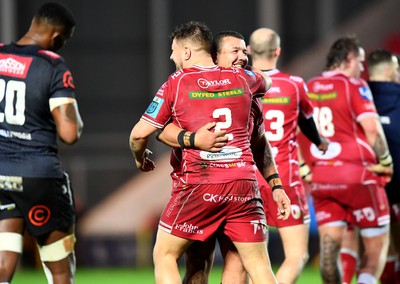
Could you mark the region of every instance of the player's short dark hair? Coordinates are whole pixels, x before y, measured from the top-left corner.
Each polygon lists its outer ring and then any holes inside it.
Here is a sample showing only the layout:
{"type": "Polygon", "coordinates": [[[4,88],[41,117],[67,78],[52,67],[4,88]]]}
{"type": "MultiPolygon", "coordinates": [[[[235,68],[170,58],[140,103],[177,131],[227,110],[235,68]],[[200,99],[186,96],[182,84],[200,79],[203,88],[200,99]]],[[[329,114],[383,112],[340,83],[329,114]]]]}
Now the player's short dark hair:
{"type": "Polygon", "coordinates": [[[390,63],[392,62],[392,58],[394,55],[393,53],[387,50],[383,49],[378,49],[373,51],[368,55],[367,60],[367,64],[368,68],[372,68],[379,64],[384,63],[390,63]]]}
{"type": "Polygon", "coordinates": [[[221,50],[222,43],[224,38],[227,37],[232,37],[237,38],[241,40],[245,40],[244,37],[241,33],[235,31],[229,30],[225,30],[227,31],[222,31],[215,34],[214,37],[212,49],[212,54],[214,61],[216,61],[217,55],[221,50]]]}
{"type": "Polygon", "coordinates": [[[223,31],[219,32],[214,35],[213,46],[213,52],[220,52],[223,39],[226,37],[232,37],[244,40],[244,38],[242,34],[238,32],[229,30],[225,31],[223,31]]]}
{"type": "Polygon", "coordinates": [[[175,39],[178,40],[189,39],[198,44],[203,49],[207,52],[211,54],[213,35],[211,31],[206,24],[201,22],[195,21],[191,21],[175,28],[174,30],[170,35],[171,40],[175,39]]]}
{"type": "Polygon", "coordinates": [[[54,26],[61,27],[65,36],[68,37],[72,34],[72,31],[75,26],[75,20],[72,14],[69,9],[62,5],[57,3],[44,3],[38,10],[34,16],[34,20],[41,22],[45,22],[54,26]]]}
{"type": "Polygon", "coordinates": [[[358,38],[354,35],[348,35],[348,36],[340,38],[334,42],[329,51],[326,58],[326,66],[329,70],[339,66],[343,62],[347,60],[349,54],[352,53],[358,55],[361,47],[358,38]]]}

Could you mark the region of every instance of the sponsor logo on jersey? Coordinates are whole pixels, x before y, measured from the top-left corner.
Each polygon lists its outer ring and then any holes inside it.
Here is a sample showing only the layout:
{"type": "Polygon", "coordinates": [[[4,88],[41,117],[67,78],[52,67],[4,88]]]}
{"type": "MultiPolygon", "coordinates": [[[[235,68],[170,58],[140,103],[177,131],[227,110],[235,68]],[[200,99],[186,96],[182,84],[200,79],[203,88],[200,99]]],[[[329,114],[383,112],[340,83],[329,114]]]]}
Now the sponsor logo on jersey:
{"type": "Polygon", "coordinates": [[[154,118],[156,118],[157,115],[164,101],[164,100],[156,96],[155,96],[153,100],[145,112],[145,114],[146,114],[154,118]]]}
{"type": "Polygon", "coordinates": [[[303,79],[302,78],[297,76],[292,75],[288,78],[291,80],[299,83],[303,83],[303,79]]]}
{"type": "Polygon", "coordinates": [[[315,82],[312,86],[312,88],[315,92],[328,91],[333,90],[334,86],[333,83],[327,84],[323,84],[319,82],[315,82]]]}
{"type": "Polygon", "coordinates": [[[176,72],[171,75],[172,80],[173,79],[176,79],[179,75],[183,73],[183,70],[180,70],[176,72]]]}
{"type": "Polygon", "coordinates": [[[223,147],[221,151],[216,153],[204,151],[200,151],[200,157],[204,160],[214,161],[216,160],[223,161],[221,160],[228,161],[240,158],[242,155],[242,151],[240,148],[234,147],[223,147]]]}
{"type": "Polygon", "coordinates": [[[321,94],[313,93],[308,93],[308,97],[312,100],[320,100],[318,101],[329,100],[336,99],[337,97],[337,93],[335,92],[331,92],[333,93],[325,93],[321,94]]]}
{"type": "Polygon", "coordinates": [[[314,157],[321,160],[329,160],[335,158],[341,154],[342,152],[342,148],[340,143],[331,141],[329,144],[328,150],[324,153],[319,150],[315,144],[311,144],[310,149],[310,151],[313,157],[314,157]]]}
{"type": "Polygon", "coordinates": [[[246,162],[233,162],[229,163],[202,163],[201,166],[203,168],[208,168],[206,167],[215,168],[223,168],[227,169],[232,168],[241,168],[245,166],[246,166],[246,162]]]}
{"type": "Polygon", "coordinates": [[[25,57],[8,54],[0,54],[0,75],[19,78],[26,78],[28,71],[32,61],[32,57],[25,57]]]}
{"type": "Polygon", "coordinates": [[[184,224],[176,224],[174,228],[180,231],[192,234],[203,234],[203,230],[199,229],[199,227],[191,224],[189,224],[185,222],[184,224]]]}
{"type": "Polygon", "coordinates": [[[236,89],[226,90],[219,92],[204,92],[194,91],[190,91],[189,94],[190,99],[217,99],[230,97],[241,96],[244,94],[244,90],[242,88],[238,88],[236,89]]]}
{"type": "Polygon", "coordinates": [[[382,125],[389,125],[391,124],[391,120],[389,116],[380,116],[380,121],[382,125]]]}
{"type": "Polygon", "coordinates": [[[197,82],[197,83],[201,88],[206,89],[210,87],[218,86],[222,86],[231,85],[231,83],[229,79],[217,80],[215,80],[209,81],[203,78],[199,78],[197,82]]]}
{"type": "Polygon", "coordinates": [[[271,87],[268,91],[268,93],[281,93],[281,91],[280,87],[271,87]]]}
{"type": "Polygon", "coordinates": [[[245,72],[246,73],[251,76],[255,77],[256,76],[254,72],[246,69],[244,70],[245,72]]]}
{"type": "Polygon", "coordinates": [[[75,89],[75,88],[72,75],[70,71],[66,71],[63,75],[63,83],[65,88],[68,88],[75,89]]]}
{"type": "Polygon", "coordinates": [[[372,94],[369,88],[365,86],[363,86],[358,88],[360,94],[362,98],[366,100],[371,101],[373,100],[372,95],[372,94]]]}
{"type": "Polygon", "coordinates": [[[263,104],[289,104],[290,102],[290,98],[288,97],[276,97],[272,98],[263,98],[261,99],[263,104]]]}
{"type": "Polygon", "coordinates": [[[14,176],[0,176],[0,188],[1,190],[12,191],[22,192],[23,190],[23,188],[22,177],[14,176]]]}
{"type": "Polygon", "coordinates": [[[0,136],[8,138],[16,138],[24,140],[32,140],[31,134],[29,133],[20,132],[14,131],[10,131],[2,129],[0,129],[0,136]]]}

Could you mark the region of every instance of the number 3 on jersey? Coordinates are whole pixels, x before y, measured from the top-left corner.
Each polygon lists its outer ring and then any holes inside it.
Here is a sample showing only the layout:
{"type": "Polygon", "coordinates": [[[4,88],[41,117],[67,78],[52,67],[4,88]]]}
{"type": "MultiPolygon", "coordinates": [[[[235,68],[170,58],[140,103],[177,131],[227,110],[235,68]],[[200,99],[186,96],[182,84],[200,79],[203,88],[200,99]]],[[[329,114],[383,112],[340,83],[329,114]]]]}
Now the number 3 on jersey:
{"type": "Polygon", "coordinates": [[[0,112],[0,123],[5,121],[10,124],[17,125],[23,125],[25,121],[25,114],[24,116],[25,108],[25,98],[26,86],[24,82],[19,81],[11,80],[6,83],[5,79],[0,79],[0,103],[4,102],[4,113],[0,112]]]}
{"type": "Polygon", "coordinates": [[[283,127],[285,120],[285,116],[283,112],[279,110],[268,110],[265,114],[265,120],[269,121],[270,123],[269,127],[270,131],[266,131],[266,136],[269,141],[278,141],[282,139],[284,135],[284,131],[283,127]]]}
{"type": "MultiPolygon", "coordinates": [[[[215,109],[212,114],[213,118],[218,118],[222,116],[225,116],[225,121],[221,122],[217,122],[215,127],[215,131],[220,131],[224,129],[228,129],[232,124],[232,114],[230,109],[228,108],[218,108],[220,109],[215,109]]],[[[226,134],[226,135],[228,138],[228,140],[232,140],[233,138],[233,134],[226,134]]]]}

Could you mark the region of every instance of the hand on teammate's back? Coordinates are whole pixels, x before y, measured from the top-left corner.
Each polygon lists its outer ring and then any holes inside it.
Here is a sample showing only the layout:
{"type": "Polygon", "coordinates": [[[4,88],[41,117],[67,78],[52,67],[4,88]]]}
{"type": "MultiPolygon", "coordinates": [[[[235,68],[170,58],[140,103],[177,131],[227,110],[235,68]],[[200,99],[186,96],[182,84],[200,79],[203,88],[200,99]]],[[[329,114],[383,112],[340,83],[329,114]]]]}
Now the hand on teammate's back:
{"type": "Polygon", "coordinates": [[[226,135],[226,131],[211,131],[215,128],[216,124],[215,122],[210,122],[200,128],[196,131],[195,138],[195,148],[203,150],[213,152],[217,152],[221,151],[223,146],[227,145],[228,138],[226,135]]]}

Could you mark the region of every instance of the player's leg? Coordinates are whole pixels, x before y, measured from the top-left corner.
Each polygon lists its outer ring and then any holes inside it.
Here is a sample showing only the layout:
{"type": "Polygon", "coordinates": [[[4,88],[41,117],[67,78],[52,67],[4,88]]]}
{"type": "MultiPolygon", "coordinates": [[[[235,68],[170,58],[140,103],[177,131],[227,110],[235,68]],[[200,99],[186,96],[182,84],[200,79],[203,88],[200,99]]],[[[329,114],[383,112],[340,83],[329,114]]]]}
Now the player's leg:
{"type": "Polygon", "coordinates": [[[193,242],[188,248],[185,253],[185,258],[186,270],[182,284],[203,284],[208,283],[209,276],[213,263],[214,259],[215,245],[216,238],[212,237],[204,242],[198,241],[193,242]]]}
{"type": "Polygon", "coordinates": [[[359,261],[359,246],[358,242],[359,238],[358,233],[358,228],[350,225],[346,229],[344,235],[342,243],[340,252],[341,258],[341,262],[343,274],[343,280],[342,278],[343,283],[350,283],[357,269],[359,261]]]}
{"type": "MultiPolygon", "coordinates": [[[[384,269],[380,277],[381,284],[395,284],[396,282],[396,264],[398,260],[398,257],[396,253],[394,245],[393,234],[391,234],[390,237],[388,253],[384,269]]],[[[392,227],[390,230],[392,231],[392,227]]]]}
{"type": "Polygon", "coordinates": [[[75,275],[76,266],[74,250],[75,241],[74,226],[70,226],[66,231],[57,230],[45,235],[36,238],[39,250],[39,253],[46,276],[49,283],[60,284],[70,284],[75,283],[74,279],[75,275]]]}
{"type": "Polygon", "coordinates": [[[385,263],[388,251],[389,241],[389,225],[380,227],[360,229],[360,233],[364,249],[361,261],[361,265],[357,283],[377,283],[384,268],[385,263]]]}
{"type": "Polygon", "coordinates": [[[22,218],[12,218],[0,220],[0,283],[6,283],[11,282],[13,276],[19,259],[22,253],[23,245],[24,222],[22,218]]]}
{"type": "Polygon", "coordinates": [[[309,228],[309,224],[302,224],[293,226],[283,227],[278,229],[282,242],[285,255],[285,259],[279,268],[276,274],[276,279],[277,277],[279,283],[284,283],[286,284],[295,283],[306,263],[308,259],[308,248],[309,228]]]}
{"type": "Polygon", "coordinates": [[[272,270],[270,261],[269,256],[267,250],[266,242],[257,242],[251,243],[237,242],[233,242],[238,251],[243,264],[251,279],[253,284],[276,284],[278,283],[276,279],[272,270]]]}
{"type": "Polygon", "coordinates": [[[239,253],[232,241],[225,235],[219,234],[217,238],[220,246],[222,256],[224,260],[224,264],[222,276],[222,282],[223,284],[227,283],[232,284],[246,284],[248,281],[247,271],[245,269],[242,263],[239,253]]]}
{"type": "Polygon", "coordinates": [[[158,229],[157,237],[153,252],[153,258],[155,269],[155,284],[181,284],[181,279],[178,267],[178,261],[179,259],[193,241],[192,241],[175,236],[158,229]]]}
{"type": "Polygon", "coordinates": [[[395,224],[391,224],[392,243],[395,253],[396,256],[395,273],[396,284],[399,284],[400,282],[400,223],[398,222],[395,224]]]}
{"type": "Polygon", "coordinates": [[[399,260],[400,256],[400,190],[400,180],[393,178],[391,182],[386,185],[386,191],[387,195],[390,205],[391,209],[390,240],[389,251],[385,267],[380,279],[383,284],[395,283],[398,284],[400,283],[400,264],[399,260]]]}
{"type": "Polygon", "coordinates": [[[320,243],[320,255],[319,264],[320,272],[323,282],[323,283],[338,284],[342,283],[340,267],[339,265],[340,247],[342,240],[345,228],[346,228],[345,223],[327,223],[319,226],[318,227],[320,243]]]}

